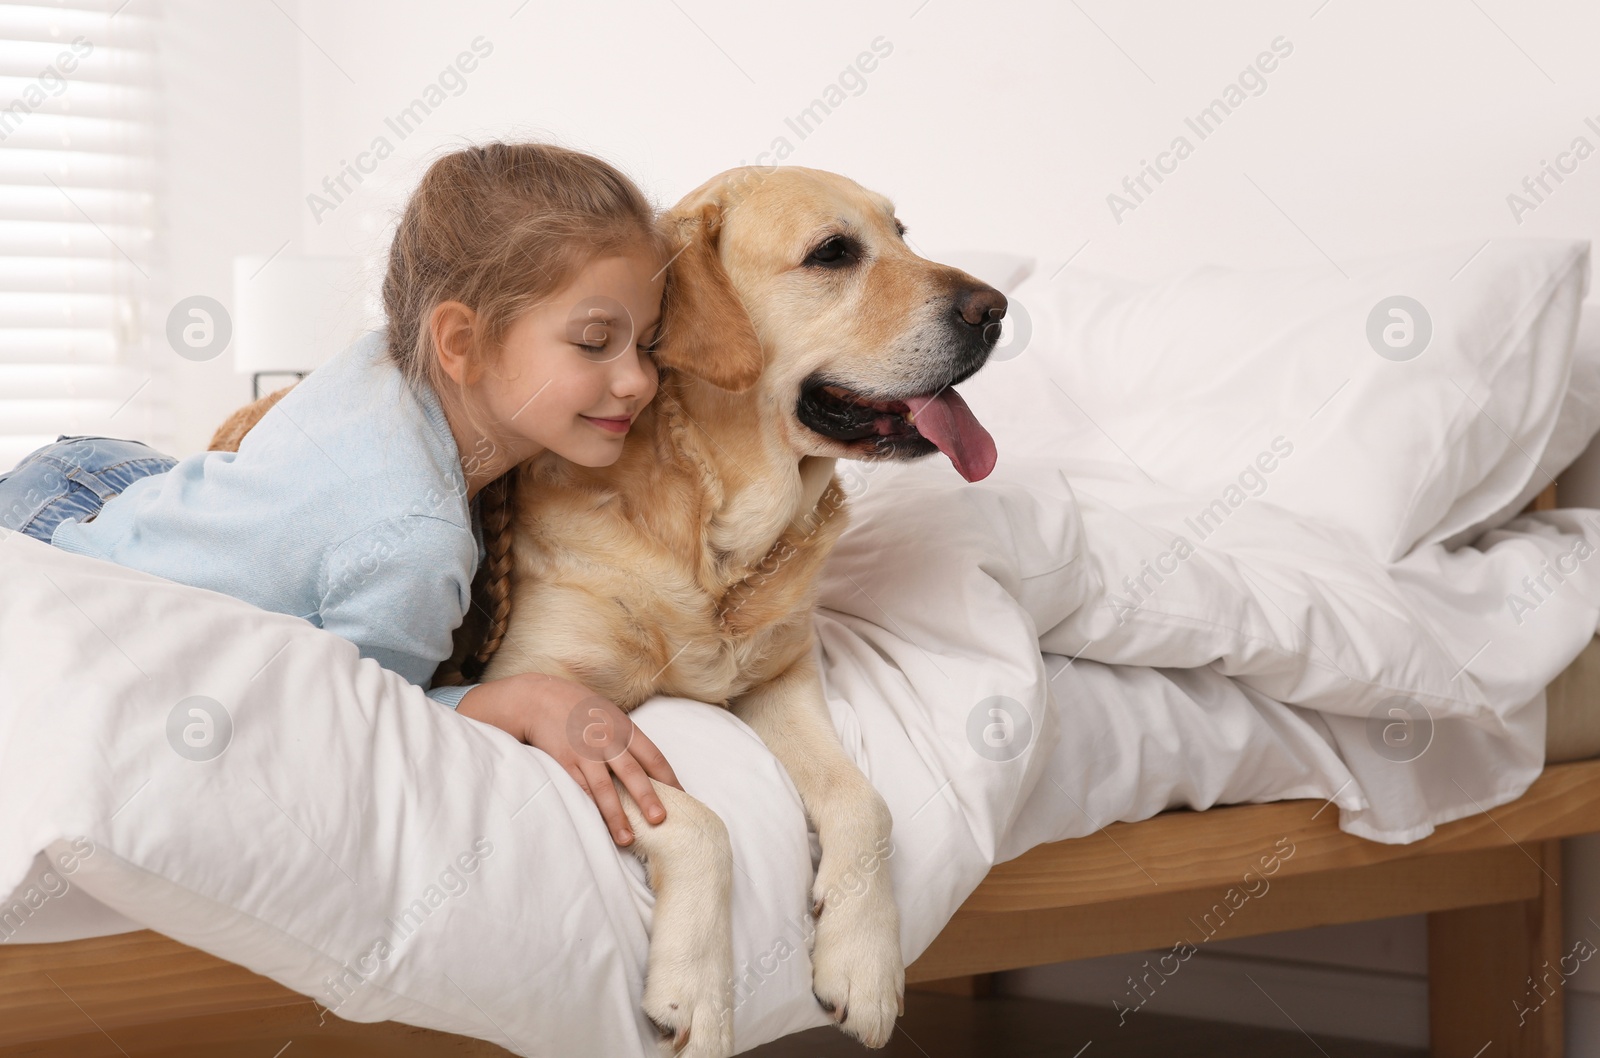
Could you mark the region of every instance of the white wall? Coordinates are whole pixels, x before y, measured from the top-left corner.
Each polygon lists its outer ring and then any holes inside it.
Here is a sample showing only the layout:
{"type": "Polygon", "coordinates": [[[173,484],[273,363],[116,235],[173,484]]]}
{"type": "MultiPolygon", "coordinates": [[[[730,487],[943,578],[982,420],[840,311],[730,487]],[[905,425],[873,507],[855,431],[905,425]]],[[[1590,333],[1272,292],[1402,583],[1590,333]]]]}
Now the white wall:
{"type": "MultiPolygon", "coordinates": [[[[288,3],[272,5],[168,0],[163,52],[173,108],[167,170],[171,281],[176,291],[228,291],[225,263],[243,252],[380,254],[390,219],[426,161],[444,148],[492,136],[542,136],[602,154],[626,168],[658,201],[669,202],[719,169],[768,157],[783,137],[789,162],[839,170],[893,196],[924,253],[982,244],[1145,278],[1203,263],[1335,262],[1416,243],[1507,235],[1593,236],[1600,223],[1600,156],[1586,161],[1519,225],[1506,197],[1581,134],[1600,148],[1597,67],[1588,48],[1600,30],[1600,10],[1569,0],[1532,11],[1519,5],[1308,0],[1293,13],[1276,3],[1114,5],[910,0],[892,5],[807,4],[788,13],[720,3],[571,6],[476,0],[458,4],[288,3]],[[495,48],[452,97],[403,140],[384,125],[480,35],[495,48]],[[1294,51],[1203,141],[1184,125],[1279,37],[1294,51]],[[879,37],[891,50],[845,102],[804,139],[787,125],[879,37]],[[396,150],[332,212],[314,219],[305,199],[385,134],[396,150]],[[1183,133],[1194,151],[1119,223],[1106,199],[1183,133]]],[[[197,402],[225,384],[226,357],[195,373],[197,402]]]]}
{"type": "MultiPolygon", "coordinates": [[[[169,306],[186,296],[204,293],[232,308],[232,257],[253,252],[271,253],[285,239],[299,240],[298,187],[301,118],[298,32],[271,4],[164,0],[159,38],[159,72],[168,111],[162,138],[160,209],[163,266],[154,277],[159,291],[155,327],[158,352],[166,351],[161,331],[169,306]]],[[[202,363],[172,355],[170,369],[161,380],[172,419],[150,442],[176,456],[203,450],[213,430],[229,412],[250,400],[248,379],[234,373],[230,354],[202,363]]]]}
{"type": "MultiPolygon", "coordinates": [[[[488,137],[539,136],[598,153],[619,164],[664,205],[724,167],[765,160],[787,140],[786,162],[842,171],[891,196],[925,255],[971,246],[1003,248],[1137,277],[1155,277],[1200,264],[1328,263],[1425,243],[1522,234],[1593,238],[1600,230],[1600,156],[1588,158],[1519,224],[1506,197],[1581,134],[1600,149],[1600,8],[1580,2],[1312,0],[1218,4],[917,0],[861,5],[828,0],[776,9],[716,0],[639,4],[466,0],[448,5],[351,0],[303,5],[279,1],[300,27],[269,4],[169,2],[173,115],[169,248],[175,290],[227,296],[227,260],[246,252],[381,254],[393,215],[425,162],[443,149],[488,137]],[[403,140],[385,125],[479,37],[493,47],[452,95],[403,140]],[[1278,39],[1283,56],[1264,82],[1203,141],[1184,125],[1278,39]],[[885,57],[814,131],[802,138],[787,125],[879,38],[885,57]],[[1184,133],[1193,149],[1135,209],[1115,218],[1107,197],[1184,133]],[[395,151],[318,218],[306,199],[382,136],[395,151]]],[[[1272,1014],[1228,982],[1253,965],[1285,982],[1306,1021],[1409,1043],[1424,1024],[1424,932],[1415,919],[1225,945],[1217,977],[1197,976],[1196,1007],[1213,1017],[1255,1020],[1272,1014]]],[[[187,369],[180,451],[193,451],[245,393],[224,360],[187,369]]],[[[1121,961],[1011,976],[1009,988],[1108,1003],[1121,992],[1121,961]]],[[[1575,930],[1600,909],[1600,854],[1592,842],[1573,847],[1565,889],[1575,930]]],[[[1600,1054],[1600,974],[1571,982],[1572,1055],[1600,1054]]]]}
{"type": "Polygon", "coordinates": [[[443,146],[488,135],[547,134],[619,161],[659,198],[670,201],[719,168],[754,160],[784,134],[794,147],[789,162],[841,170],[895,198],[918,243],[930,249],[981,242],[1063,260],[1089,241],[1077,263],[1141,277],[1201,262],[1334,261],[1415,243],[1512,234],[1592,235],[1600,213],[1600,157],[1589,161],[1519,226],[1505,201],[1523,178],[1585,131],[1584,116],[1600,114],[1591,44],[1600,32],[1600,11],[1572,0],[1533,11],[1508,3],[1384,3],[1310,0],[1291,11],[1280,3],[1190,4],[960,4],[950,0],[909,0],[891,5],[805,4],[784,15],[726,2],[556,7],[512,0],[415,7],[412,17],[395,17],[395,5],[348,0],[306,10],[302,23],[325,55],[302,44],[307,106],[302,178],[307,192],[357,151],[477,34],[497,50],[361,190],[351,209],[308,228],[308,241],[331,250],[365,246],[415,175],[415,160],[443,146]],[[1116,223],[1105,199],[1280,35],[1293,50],[1250,98],[1188,156],[1146,201],[1116,223]],[[865,84],[803,141],[785,126],[880,34],[893,48],[865,84]]]}

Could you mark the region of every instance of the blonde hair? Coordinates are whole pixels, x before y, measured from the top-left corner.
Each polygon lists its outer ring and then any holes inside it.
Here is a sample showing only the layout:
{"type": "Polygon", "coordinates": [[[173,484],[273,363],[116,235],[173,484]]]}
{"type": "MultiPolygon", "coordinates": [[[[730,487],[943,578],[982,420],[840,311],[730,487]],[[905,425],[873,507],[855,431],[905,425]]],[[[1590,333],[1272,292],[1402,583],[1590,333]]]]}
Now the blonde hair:
{"type": "MultiPolygon", "coordinates": [[[[497,364],[505,333],[517,318],[565,287],[593,260],[642,250],[666,264],[673,250],[649,200],[627,176],[599,157],[551,144],[494,142],[445,154],[430,166],[408,202],[394,236],[382,292],[388,324],[388,355],[414,387],[426,385],[441,395],[453,382],[442,368],[430,334],[429,317],[439,303],[459,300],[477,315],[468,364],[487,372],[497,364]]],[[[477,678],[503,639],[510,616],[512,516],[515,502],[516,468],[512,468],[481,490],[480,512],[486,557],[473,585],[473,603],[489,620],[480,642],[466,656],[459,674],[441,670],[440,684],[477,678]]],[[[460,385],[457,404],[479,436],[497,444],[498,424],[487,424],[465,386],[460,385]]],[[[461,629],[475,627],[470,612],[461,629]]]]}

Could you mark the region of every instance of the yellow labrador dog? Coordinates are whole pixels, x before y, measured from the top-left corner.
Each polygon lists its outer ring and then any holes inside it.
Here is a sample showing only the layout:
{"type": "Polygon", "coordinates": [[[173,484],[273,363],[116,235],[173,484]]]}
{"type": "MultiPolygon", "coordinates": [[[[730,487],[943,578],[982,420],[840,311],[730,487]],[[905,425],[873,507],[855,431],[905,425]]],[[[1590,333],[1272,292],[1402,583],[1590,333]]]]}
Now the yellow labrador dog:
{"type": "MultiPolygon", "coordinates": [[[[658,362],[665,370],[657,397],[636,420],[617,463],[592,470],[547,454],[524,465],[518,487],[512,622],[483,679],[534,670],[579,682],[627,710],[660,693],[727,706],[752,727],[790,772],[823,850],[814,886],[814,992],[843,1028],[871,1047],[886,1043],[902,1000],[904,972],[887,864],[891,818],[884,802],[843,750],[828,714],[812,652],[817,576],[846,519],[833,465],[837,457],[905,459],[943,450],[969,480],[986,476],[995,461],[994,445],[951,386],[981,368],[995,344],[1006,305],[1004,295],[957,269],[923,260],[906,245],[891,201],[833,173],[795,167],[729,170],[687,195],[667,216],[681,250],[672,262],[658,362]]],[[[731,855],[721,820],[689,796],[657,782],[668,820],[652,828],[625,792],[620,795],[657,895],[644,1009],[682,1047],[703,1040],[705,1055],[729,1053],[731,855]]]]}
{"type": "MultiPolygon", "coordinates": [[[[658,693],[730,707],[787,767],[823,849],[814,884],[813,991],[841,1028],[872,1048],[886,1044],[903,1003],[904,969],[888,864],[892,819],[886,804],[845,752],[830,721],[813,655],[816,578],[847,520],[835,459],[908,459],[942,451],[968,481],[986,476],[996,462],[993,442],[951,387],[983,366],[999,336],[1005,296],[961,270],[924,260],[907,246],[890,200],[833,173],[798,167],[730,169],[688,194],[665,218],[681,248],[669,268],[657,398],[637,416],[618,462],[606,468],[581,468],[547,452],[518,469],[511,623],[482,680],[535,671],[577,681],[628,711],[658,693]]],[[[731,852],[726,828],[713,812],[680,790],[654,783],[668,818],[651,826],[619,782],[616,786],[656,897],[643,1009],[663,1032],[662,1052],[706,1058],[732,1054],[731,852]]]]}

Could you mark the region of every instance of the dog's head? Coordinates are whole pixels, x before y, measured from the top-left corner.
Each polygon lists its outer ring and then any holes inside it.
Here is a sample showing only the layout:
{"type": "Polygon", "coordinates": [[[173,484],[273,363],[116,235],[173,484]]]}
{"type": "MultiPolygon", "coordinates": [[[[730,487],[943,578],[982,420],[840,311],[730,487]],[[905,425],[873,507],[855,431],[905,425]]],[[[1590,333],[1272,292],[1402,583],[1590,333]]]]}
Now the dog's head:
{"type": "Polygon", "coordinates": [[[664,217],[679,248],[668,270],[664,325],[657,355],[661,365],[732,391],[758,387],[763,405],[777,410],[781,438],[797,455],[906,459],[943,451],[968,481],[988,475],[996,459],[994,443],[952,387],[981,368],[996,344],[1007,303],[1003,294],[959,269],[922,259],[906,243],[891,201],[841,176],[803,167],[746,167],[721,173],[688,195],[664,217]]]}

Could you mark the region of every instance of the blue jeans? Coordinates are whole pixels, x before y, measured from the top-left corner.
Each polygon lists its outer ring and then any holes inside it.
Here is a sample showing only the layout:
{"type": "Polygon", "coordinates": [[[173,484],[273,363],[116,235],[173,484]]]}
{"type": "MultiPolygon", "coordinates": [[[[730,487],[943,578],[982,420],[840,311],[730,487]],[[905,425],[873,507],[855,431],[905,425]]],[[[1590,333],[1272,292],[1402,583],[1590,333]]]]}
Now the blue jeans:
{"type": "Polygon", "coordinates": [[[90,521],[106,503],[139,478],[169,471],[178,461],[136,441],[101,437],[60,435],[56,441],[29,454],[14,469],[0,474],[0,527],[17,531],[48,543],[60,522],[75,517],[80,523],[90,521]]]}

